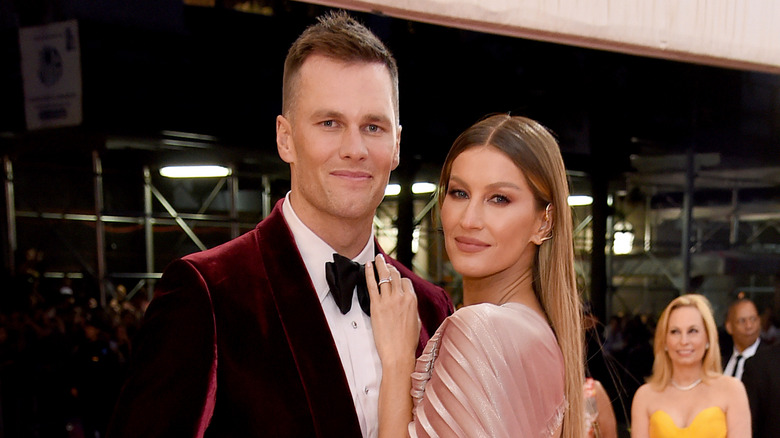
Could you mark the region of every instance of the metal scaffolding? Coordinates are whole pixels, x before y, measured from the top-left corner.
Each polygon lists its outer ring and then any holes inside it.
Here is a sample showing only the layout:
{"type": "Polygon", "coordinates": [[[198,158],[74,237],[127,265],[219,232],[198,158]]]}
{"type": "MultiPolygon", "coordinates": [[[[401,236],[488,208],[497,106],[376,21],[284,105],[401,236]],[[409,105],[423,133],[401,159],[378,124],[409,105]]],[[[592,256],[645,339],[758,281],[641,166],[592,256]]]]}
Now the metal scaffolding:
{"type": "MultiPolygon", "coordinates": [[[[89,214],[39,210],[33,211],[17,210],[14,187],[13,162],[8,156],[3,157],[5,206],[7,227],[6,246],[6,269],[15,272],[15,258],[18,250],[17,235],[17,220],[22,217],[43,220],[86,222],[94,224],[94,265],[82,254],[75,254],[83,268],[94,277],[98,287],[100,305],[105,307],[114,291],[113,280],[120,278],[138,280],[127,295],[131,297],[146,286],[150,299],[155,280],[162,275],[155,270],[155,256],[154,227],[176,225],[199,250],[207,248],[194,230],[198,224],[230,229],[230,238],[237,237],[242,228],[252,228],[256,223],[240,224],[238,210],[238,178],[233,172],[228,176],[216,179],[214,187],[196,213],[181,213],[154,184],[150,168],[146,166],[139,170],[143,172],[143,211],[135,215],[106,215],[104,199],[103,165],[99,151],[92,151],[93,212],[89,214]],[[132,224],[143,226],[145,267],[145,272],[118,272],[107,263],[106,248],[106,227],[107,223],[132,224]],[[227,192],[228,215],[206,214],[221,192],[227,192]],[[164,208],[165,214],[154,213],[155,202],[164,208]]],[[[261,213],[264,217],[270,211],[270,179],[263,176],[263,207],[261,213]]],[[[80,273],[68,272],[48,272],[51,277],[78,277],[80,273]]],[[[71,245],[71,252],[79,252],[71,245]]]]}

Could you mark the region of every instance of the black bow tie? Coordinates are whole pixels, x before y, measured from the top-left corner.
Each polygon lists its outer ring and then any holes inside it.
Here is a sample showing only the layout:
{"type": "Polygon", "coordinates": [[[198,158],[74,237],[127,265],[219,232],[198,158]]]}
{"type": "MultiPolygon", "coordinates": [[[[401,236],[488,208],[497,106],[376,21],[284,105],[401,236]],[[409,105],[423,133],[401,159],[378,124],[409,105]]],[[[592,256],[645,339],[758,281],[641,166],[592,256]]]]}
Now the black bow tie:
{"type": "Polygon", "coordinates": [[[370,299],[365,280],[365,266],[351,260],[334,252],[333,256],[334,262],[326,262],[326,278],[332,295],[342,314],[346,314],[351,309],[352,303],[353,290],[357,287],[358,302],[363,312],[370,316],[370,299]]]}

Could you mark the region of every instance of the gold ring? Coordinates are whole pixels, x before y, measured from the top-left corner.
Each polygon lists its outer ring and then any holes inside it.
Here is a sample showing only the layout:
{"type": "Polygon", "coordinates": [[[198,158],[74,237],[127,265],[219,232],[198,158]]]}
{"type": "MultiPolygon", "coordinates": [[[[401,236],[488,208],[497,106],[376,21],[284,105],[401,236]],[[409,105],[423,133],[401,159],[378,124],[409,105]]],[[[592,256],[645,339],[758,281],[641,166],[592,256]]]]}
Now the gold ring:
{"type": "Polygon", "coordinates": [[[377,286],[381,286],[382,284],[389,283],[393,280],[391,279],[393,278],[390,277],[386,278],[380,279],[378,283],[377,282],[377,286]]]}

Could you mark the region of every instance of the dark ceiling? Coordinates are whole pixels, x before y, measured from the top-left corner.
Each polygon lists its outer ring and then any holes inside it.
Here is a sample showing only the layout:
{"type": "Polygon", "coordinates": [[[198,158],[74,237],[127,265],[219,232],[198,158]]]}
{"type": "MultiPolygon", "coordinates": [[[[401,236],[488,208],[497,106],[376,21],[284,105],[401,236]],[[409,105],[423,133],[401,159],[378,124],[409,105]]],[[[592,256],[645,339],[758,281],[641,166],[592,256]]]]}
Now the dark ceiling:
{"type": "MultiPolygon", "coordinates": [[[[258,156],[275,155],[274,120],[280,109],[282,63],[290,42],[326,8],[287,0],[268,2],[263,14],[241,12],[228,7],[191,7],[174,0],[123,2],[1,0],[0,97],[0,145],[6,153],[32,149],[60,149],[105,143],[104,137],[158,139],[164,129],[216,136],[220,152],[256,160],[258,156]],[[79,128],[25,134],[22,83],[19,67],[18,27],[74,18],[78,19],[82,53],[84,124],[79,128]]],[[[639,57],[466,31],[380,16],[355,13],[387,43],[398,59],[401,74],[402,162],[406,169],[438,168],[456,134],[487,113],[508,111],[538,119],[558,134],[569,169],[614,176],[631,169],[629,155],[683,153],[690,147],[697,152],[721,152],[723,163],[744,166],[772,163],[779,165],[780,113],[778,76],[639,57]]]]}

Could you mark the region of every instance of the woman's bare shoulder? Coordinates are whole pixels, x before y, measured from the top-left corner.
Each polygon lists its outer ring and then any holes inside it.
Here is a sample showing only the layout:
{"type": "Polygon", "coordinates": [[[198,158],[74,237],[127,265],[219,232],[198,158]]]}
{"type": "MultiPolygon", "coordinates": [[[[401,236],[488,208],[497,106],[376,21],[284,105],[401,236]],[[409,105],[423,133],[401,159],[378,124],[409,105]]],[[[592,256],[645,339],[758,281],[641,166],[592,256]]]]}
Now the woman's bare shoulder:
{"type": "Polygon", "coordinates": [[[659,391],[649,383],[645,383],[636,391],[633,399],[633,403],[646,404],[658,396],[659,391]]]}
{"type": "Polygon", "coordinates": [[[725,375],[717,375],[712,380],[712,384],[715,389],[726,396],[727,400],[732,400],[736,397],[742,397],[746,392],[743,383],[738,379],[734,377],[725,375]]]}
{"type": "Polygon", "coordinates": [[[644,383],[636,392],[633,400],[633,404],[638,402],[648,407],[655,406],[659,403],[664,404],[665,388],[659,388],[657,384],[651,383],[644,383]]]}

